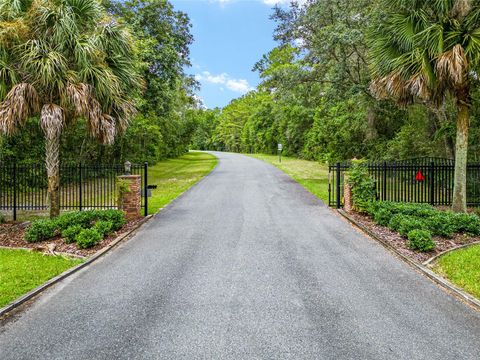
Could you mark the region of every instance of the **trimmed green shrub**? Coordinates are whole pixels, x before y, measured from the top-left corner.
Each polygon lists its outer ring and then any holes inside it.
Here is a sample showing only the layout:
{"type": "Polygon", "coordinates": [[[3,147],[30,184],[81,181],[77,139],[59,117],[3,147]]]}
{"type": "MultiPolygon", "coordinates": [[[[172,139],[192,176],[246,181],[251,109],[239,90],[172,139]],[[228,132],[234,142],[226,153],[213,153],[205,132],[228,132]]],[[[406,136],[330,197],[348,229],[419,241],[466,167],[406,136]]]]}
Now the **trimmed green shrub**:
{"type": "Polygon", "coordinates": [[[376,211],[373,215],[373,218],[376,224],[383,226],[388,226],[390,220],[392,216],[392,214],[389,210],[381,208],[380,209],[376,211]]]}
{"type": "Polygon", "coordinates": [[[402,214],[396,214],[391,217],[389,222],[388,225],[389,228],[394,231],[398,231],[400,227],[402,221],[407,218],[407,216],[402,214]]]}
{"type": "Polygon", "coordinates": [[[387,226],[392,230],[397,231],[403,236],[407,236],[409,231],[416,229],[429,230],[431,234],[444,237],[450,237],[457,233],[466,233],[475,236],[480,236],[480,217],[474,214],[459,214],[448,211],[440,211],[428,204],[401,203],[385,202],[373,202],[368,205],[367,211],[378,225],[387,226]],[[403,227],[400,225],[404,222],[403,227]]]}
{"type": "Polygon", "coordinates": [[[113,226],[112,229],[117,230],[121,228],[125,223],[125,216],[123,212],[118,210],[111,209],[109,210],[93,210],[70,212],[62,214],[54,220],[56,221],[57,227],[60,231],[68,228],[74,225],[79,225],[84,228],[88,228],[92,226],[95,222],[100,221],[111,221],[113,226]]]}
{"type": "Polygon", "coordinates": [[[50,239],[56,236],[56,228],[57,226],[55,221],[48,219],[43,219],[41,220],[37,220],[32,223],[30,227],[25,231],[24,238],[26,241],[32,243],[50,239]]]}
{"type": "Polygon", "coordinates": [[[432,215],[424,219],[424,221],[427,226],[429,231],[434,235],[445,237],[450,237],[456,232],[456,228],[453,222],[453,218],[450,213],[437,211],[432,215]]]}
{"type": "Polygon", "coordinates": [[[86,211],[80,211],[65,213],[56,218],[57,225],[60,230],[63,230],[73,225],[80,225],[83,227],[90,227],[92,224],[98,217],[97,211],[91,210],[86,211]]]}
{"type": "Polygon", "coordinates": [[[453,214],[453,223],[455,227],[455,231],[459,233],[467,233],[475,236],[480,235],[480,219],[477,215],[473,214],[453,214]]]}
{"type": "Polygon", "coordinates": [[[436,210],[430,205],[426,204],[411,204],[399,203],[396,208],[396,212],[399,213],[406,215],[421,217],[427,217],[432,215],[435,214],[436,210]]]}
{"type": "Polygon", "coordinates": [[[108,221],[112,223],[112,230],[114,231],[118,230],[124,226],[126,221],[125,220],[125,215],[122,211],[118,210],[116,210],[110,209],[112,210],[98,211],[97,214],[97,219],[101,221],[108,221]]]}
{"type": "Polygon", "coordinates": [[[77,236],[83,229],[81,225],[76,224],[67,228],[61,232],[62,239],[63,237],[65,241],[65,243],[69,244],[75,242],[77,236]]]}
{"type": "Polygon", "coordinates": [[[104,236],[108,235],[112,230],[113,226],[113,223],[110,221],[99,221],[95,224],[94,229],[95,229],[101,234],[104,236]]]}
{"type": "Polygon", "coordinates": [[[374,216],[374,214],[381,210],[386,210],[390,212],[391,212],[393,203],[388,202],[374,201],[372,202],[370,202],[367,208],[367,212],[372,216],[374,216]]]}
{"type": "Polygon", "coordinates": [[[4,215],[0,213],[0,224],[2,224],[6,222],[5,217],[4,215]]]}
{"type": "Polygon", "coordinates": [[[92,247],[98,244],[103,238],[102,234],[100,234],[98,230],[94,228],[90,228],[92,229],[84,229],[76,236],[76,240],[77,246],[81,249],[91,248],[92,247]]]}
{"type": "Polygon", "coordinates": [[[410,216],[407,217],[401,221],[399,226],[398,231],[402,236],[406,237],[410,231],[415,230],[428,230],[428,228],[426,224],[423,220],[410,216]]]}
{"type": "Polygon", "coordinates": [[[424,252],[428,252],[434,250],[436,245],[432,238],[431,233],[426,230],[413,230],[408,233],[408,238],[407,245],[410,249],[424,252]]]}

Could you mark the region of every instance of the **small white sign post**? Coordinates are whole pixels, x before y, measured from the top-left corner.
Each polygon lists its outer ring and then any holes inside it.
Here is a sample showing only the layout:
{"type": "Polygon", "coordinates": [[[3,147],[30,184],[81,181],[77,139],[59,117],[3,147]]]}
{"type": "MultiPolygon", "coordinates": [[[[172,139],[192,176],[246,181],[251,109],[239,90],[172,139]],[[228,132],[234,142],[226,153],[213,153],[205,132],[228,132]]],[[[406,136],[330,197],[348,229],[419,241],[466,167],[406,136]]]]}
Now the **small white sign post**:
{"type": "Polygon", "coordinates": [[[283,146],[280,142],[278,145],[278,150],[279,160],[280,164],[282,160],[281,157],[283,149],[283,146]]]}

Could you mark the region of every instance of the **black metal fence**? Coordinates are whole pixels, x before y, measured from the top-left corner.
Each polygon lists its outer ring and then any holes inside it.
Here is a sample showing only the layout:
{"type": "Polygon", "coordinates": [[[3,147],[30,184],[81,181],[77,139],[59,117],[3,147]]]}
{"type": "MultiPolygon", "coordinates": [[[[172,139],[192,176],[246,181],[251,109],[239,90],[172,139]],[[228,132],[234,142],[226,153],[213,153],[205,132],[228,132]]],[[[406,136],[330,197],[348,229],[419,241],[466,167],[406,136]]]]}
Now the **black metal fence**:
{"type": "MultiPolygon", "coordinates": [[[[60,165],[60,210],[67,210],[108,209],[117,207],[118,182],[117,177],[125,173],[125,165],[60,165]]],[[[16,220],[19,211],[46,211],[48,207],[48,200],[47,193],[48,183],[46,170],[44,164],[30,164],[26,165],[10,164],[0,164],[0,211],[7,212],[12,212],[13,219],[16,220]]],[[[148,212],[148,163],[140,165],[132,164],[130,174],[142,176],[142,206],[146,217],[148,212]]]]}
{"type": "MultiPolygon", "coordinates": [[[[420,158],[410,160],[390,162],[372,162],[366,164],[369,172],[375,182],[377,200],[399,202],[428,203],[434,205],[451,205],[453,196],[454,176],[454,170],[455,164],[453,160],[438,158],[420,158]]],[[[339,208],[343,207],[345,173],[350,169],[351,163],[337,163],[329,166],[329,205],[339,208]]],[[[480,206],[480,163],[467,165],[467,206],[480,206]]]]}

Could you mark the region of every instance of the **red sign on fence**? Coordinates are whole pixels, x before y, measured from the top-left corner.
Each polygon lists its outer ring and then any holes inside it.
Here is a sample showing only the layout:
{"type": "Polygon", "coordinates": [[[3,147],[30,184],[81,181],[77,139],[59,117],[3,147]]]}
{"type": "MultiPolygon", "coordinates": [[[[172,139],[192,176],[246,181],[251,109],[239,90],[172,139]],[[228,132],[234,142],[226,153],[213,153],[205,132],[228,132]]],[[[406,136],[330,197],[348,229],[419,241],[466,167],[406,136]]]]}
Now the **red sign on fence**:
{"type": "Polygon", "coordinates": [[[423,182],[425,179],[424,175],[422,174],[421,170],[419,170],[416,175],[415,180],[419,182],[423,182]]]}

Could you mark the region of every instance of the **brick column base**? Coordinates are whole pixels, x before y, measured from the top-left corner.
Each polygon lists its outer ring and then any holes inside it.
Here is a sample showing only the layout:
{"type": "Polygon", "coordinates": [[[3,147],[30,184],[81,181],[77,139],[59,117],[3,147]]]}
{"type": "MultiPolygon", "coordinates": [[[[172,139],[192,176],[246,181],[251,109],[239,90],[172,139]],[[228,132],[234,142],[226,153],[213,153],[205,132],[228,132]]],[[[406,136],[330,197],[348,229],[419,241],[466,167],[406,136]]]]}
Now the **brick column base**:
{"type": "Polygon", "coordinates": [[[140,217],[141,211],[141,175],[123,175],[117,177],[118,181],[122,182],[127,184],[127,191],[119,191],[118,200],[118,209],[124,211],[127,221],[140,217]]]}
{"type": "Polygon", "coordinates": [[[344,189],[344,211],[349,213],[353,211],[352,189],[352,188],[345,180],[344,189]]]}

